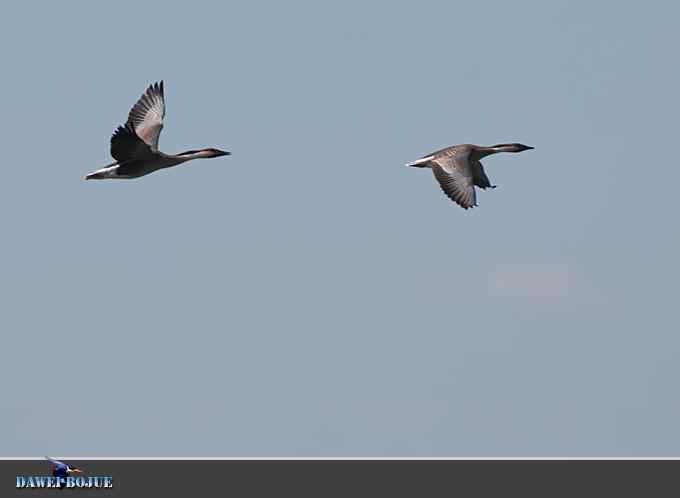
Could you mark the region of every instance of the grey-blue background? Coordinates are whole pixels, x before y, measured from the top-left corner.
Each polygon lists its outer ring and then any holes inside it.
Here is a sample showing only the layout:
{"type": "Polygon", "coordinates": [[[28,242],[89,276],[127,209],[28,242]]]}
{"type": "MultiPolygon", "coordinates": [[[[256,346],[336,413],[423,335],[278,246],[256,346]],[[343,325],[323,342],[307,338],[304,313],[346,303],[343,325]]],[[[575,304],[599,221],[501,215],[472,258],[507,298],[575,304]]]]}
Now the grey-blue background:
{"type": "Polygon", "coordinates": [[[2,305],[0,448],[1,455],[186,456],[425,456],[678,455],[680,344],[676,311],[680,236],[675,197],[680,179],[677,164],[680,7],[664,2],[426,2],[185,2],[112,2],[15,2],[5,6],[0,20],[2,139],[0,296],[2,305]],[[149,83],[164,78],[168,111],[160,148],[169,153],[208,145],[233,151],[232,157],[192,163],[134,181],[83,182],[82,175],[109,162],[108,138],[149,83]],[[537,150],[488,158],[485,167],[498,190],[480,193],[478,208],[466,213],[443,196],[429,171],[404,167],[404,163],[442,146],[464,142],[487,144],[510,141],[532,144],[537,150]]]}

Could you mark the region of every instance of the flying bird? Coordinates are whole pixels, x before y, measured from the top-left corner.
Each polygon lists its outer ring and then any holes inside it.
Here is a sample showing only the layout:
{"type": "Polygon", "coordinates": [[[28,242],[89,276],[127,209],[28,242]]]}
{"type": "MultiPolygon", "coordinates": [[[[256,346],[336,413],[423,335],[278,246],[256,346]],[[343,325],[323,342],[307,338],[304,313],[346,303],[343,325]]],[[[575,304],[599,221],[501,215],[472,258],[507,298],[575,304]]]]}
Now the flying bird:
{"type": "Polygon", "coordinates": [[[480,161],[484,157],[501,152],[520,152],[533,149],[533,147],[517,143],[499,144],[487,147],[470,144],[464,144],[448,147],[427,155],[422,158],[406,164],[408,166],[432,169],[434,175],[444,192],[448,197],[466,210],[477,205],[475,186],[484,189],[497,187],[491,184],[480,161]]]}
{"type": "MultiPolygon", "coordinates": [[[[45,457],[48,462],[52,465],[52,476],[59,478],[67,478],[70,474],[77,473],[82,473],[82,470],[74,467],[70,467],[67,463],[48,457],[45,457]]],[[[61,483],[59,487],[64,487],[61,483]]]]}
{"type": "Polygon", "coordinates": [[[48,457],[45,457],[48,462],[53,465],[53,470],[52,475],[55,477],[68,477],[69,474],[76,473],[82,473],[82,470],[75,467],[71,467],[67,464],[65,462],[48,457]]]}
{"type": "Polygon", "coordinates": [[[85,180],[98,179],[129,179],[141,177],[158,170],[174,166],[197,158],[211,158],[229,155],[231,153],[213,148],[186,151],[175,155],[166,154],[158,150],[159,136],[164,125],[165,105],[163,81],[151,85],[132,108],[124,126],[119,126],[112,136],[110,149],[111,155],[116,161],[85,176],[85,180]]]}

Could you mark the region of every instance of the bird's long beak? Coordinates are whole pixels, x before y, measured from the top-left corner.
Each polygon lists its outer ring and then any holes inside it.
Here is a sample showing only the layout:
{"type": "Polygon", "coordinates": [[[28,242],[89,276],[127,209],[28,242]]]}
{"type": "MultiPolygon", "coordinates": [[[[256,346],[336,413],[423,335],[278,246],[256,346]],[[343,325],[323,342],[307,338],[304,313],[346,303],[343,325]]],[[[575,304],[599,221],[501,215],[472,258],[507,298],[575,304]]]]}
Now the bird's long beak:
{"type": "Polygon", "coordinates": [[[216,153],[216,157],[224,156],[229,155],[231,155],[231,152],[227,151],[222,151],[218,150],[216,153]]]}
{"type": "Polygon", "coordinates": [[[74,473],[83,473],[83,471],[81,469],[73,468],[70,470],[74,473]]]}

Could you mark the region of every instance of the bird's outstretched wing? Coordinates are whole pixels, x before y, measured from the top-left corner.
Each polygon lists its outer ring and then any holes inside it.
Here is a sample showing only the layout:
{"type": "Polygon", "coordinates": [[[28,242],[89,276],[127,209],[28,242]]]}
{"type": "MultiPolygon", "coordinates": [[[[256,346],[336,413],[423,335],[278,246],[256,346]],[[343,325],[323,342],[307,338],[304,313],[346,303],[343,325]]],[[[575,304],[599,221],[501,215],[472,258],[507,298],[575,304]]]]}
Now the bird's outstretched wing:
{"type": "Polygon", "coordinates": [[[449,155],[442,155],[432,160],[432,169],[435,176],[445,194],[456,203],[465,209],[476,206],[476,198],[473,180],[473,175],[468,160],[468,153],[457,153],[453,152],[449,155]]]}
{"type": "Polygon", "coordinates": [[[163,127],[163,122],[165,115],[165,107],[163,81],[150,85],[146,91],[132,108],[128,117],[127,123],[141,140],[150,147],[153,152],[158,152],[158,146],[159,136],[163,127]]]}

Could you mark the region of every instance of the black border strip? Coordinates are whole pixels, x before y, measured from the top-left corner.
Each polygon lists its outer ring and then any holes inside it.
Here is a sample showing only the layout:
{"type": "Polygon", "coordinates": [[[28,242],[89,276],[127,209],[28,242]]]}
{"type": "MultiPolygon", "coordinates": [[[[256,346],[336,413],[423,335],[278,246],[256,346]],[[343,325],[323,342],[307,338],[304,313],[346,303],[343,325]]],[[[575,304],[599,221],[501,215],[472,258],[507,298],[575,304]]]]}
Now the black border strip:
{"type": "Polygon", "coordinates": [[[550,497],[557,496],[582,497],[634,496],[641,497],[677,496],[680,477],[680,460],[407,460],[172,460],[66,460],[70,465],[82,468],[86,475],[111,475],[114,482],[113,489],[85,490],[16,489],[16,475],[46,475],[49,471],[47,462],[34,460],[0,460],[0,496],[37,496],[164,497],[259,496],[274,497],[287,496],[304,497],[409,496],[413,497],[432,496],[535,496],[550,497]]]}

